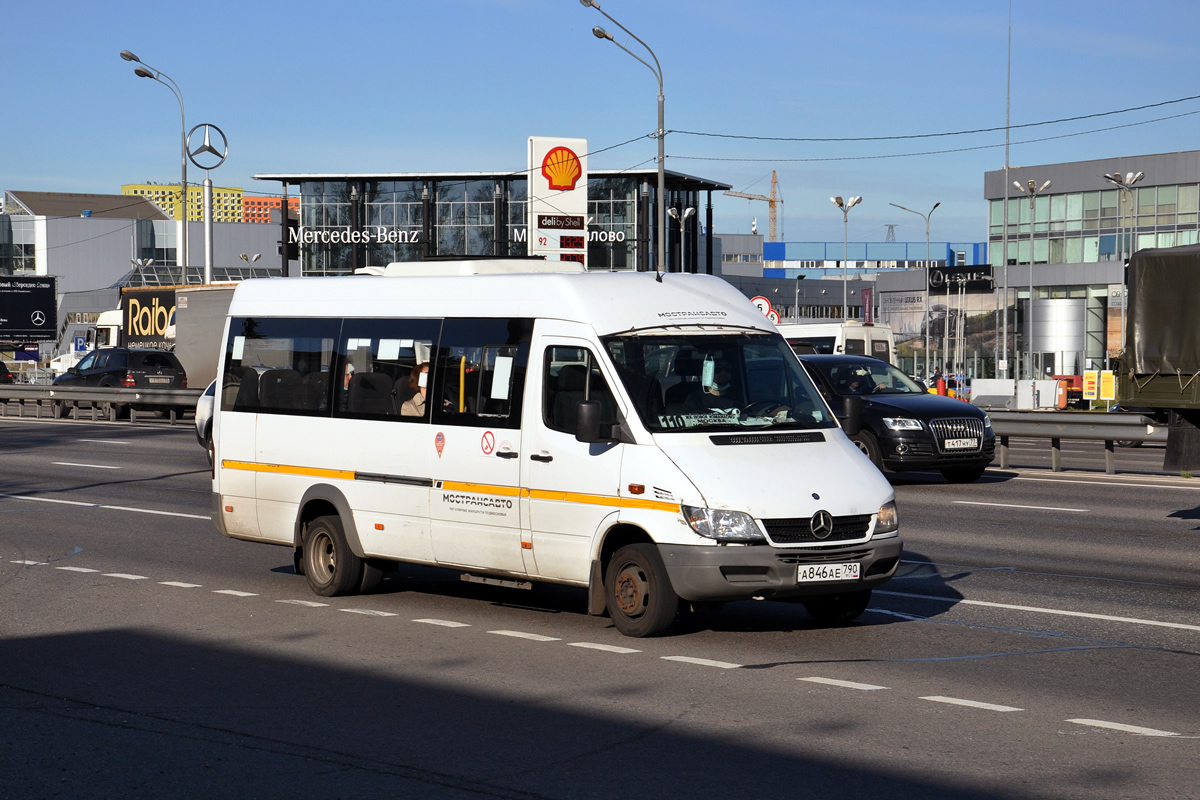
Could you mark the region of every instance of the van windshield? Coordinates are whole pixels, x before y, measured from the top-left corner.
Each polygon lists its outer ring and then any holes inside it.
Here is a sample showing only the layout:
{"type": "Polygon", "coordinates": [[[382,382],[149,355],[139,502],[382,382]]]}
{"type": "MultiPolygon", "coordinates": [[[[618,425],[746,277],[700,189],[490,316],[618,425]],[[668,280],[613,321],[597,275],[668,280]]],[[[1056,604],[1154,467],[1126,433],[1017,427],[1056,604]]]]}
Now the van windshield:
{"type": "Polygon", "coordinates": [[[800,429],[836,427],[836,423],[812,382],[781,335],[768,333],[705,334],[689,333],[616,335],[602,339],[628,394],[644,424],[652,432],[686,431],[743,430],[747,428],[800,429]]]}

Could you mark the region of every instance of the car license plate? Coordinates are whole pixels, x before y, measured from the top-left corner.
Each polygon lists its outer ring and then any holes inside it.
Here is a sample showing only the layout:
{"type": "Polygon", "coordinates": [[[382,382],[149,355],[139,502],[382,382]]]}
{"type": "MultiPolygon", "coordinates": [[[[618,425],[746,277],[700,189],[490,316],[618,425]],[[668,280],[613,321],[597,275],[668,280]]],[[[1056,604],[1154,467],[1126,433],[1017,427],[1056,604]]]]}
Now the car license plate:
{"type": "Polygon", "coordinates": [[[977,449],[979,445],[977,438],[967,438],[965,439],[947,439],[944,443],[944,449],[977,449]]]}
{"type": "Polygon", "coordinates": [[[857,561],[847,563],[813,564],[799,566],[797,581],[801,583],[858,580],[860,576],[860,565],[857,561]]]}
{"type": "Polygon", "coordinates": [[[154,376],[148,378],[148,382],[151,384],[170,384],[172,379],[169,377],[152,377],[154,376]]]}

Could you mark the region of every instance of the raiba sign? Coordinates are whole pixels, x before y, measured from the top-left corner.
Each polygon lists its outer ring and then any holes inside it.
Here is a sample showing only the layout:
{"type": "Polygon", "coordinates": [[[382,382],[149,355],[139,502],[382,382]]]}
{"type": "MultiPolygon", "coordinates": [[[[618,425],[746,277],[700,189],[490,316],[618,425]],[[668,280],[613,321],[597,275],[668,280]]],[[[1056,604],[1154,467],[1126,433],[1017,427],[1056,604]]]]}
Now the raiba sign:
{"type": "Polygon", "coordinates": [[[588,235],[587,228],[587,141],[583,139],[570,139],[546,137],[530,137],[528,141],[529,198],[527,247],[530,255],[542,256],[551,261],[572,261],[586,265],[588,235]]]}

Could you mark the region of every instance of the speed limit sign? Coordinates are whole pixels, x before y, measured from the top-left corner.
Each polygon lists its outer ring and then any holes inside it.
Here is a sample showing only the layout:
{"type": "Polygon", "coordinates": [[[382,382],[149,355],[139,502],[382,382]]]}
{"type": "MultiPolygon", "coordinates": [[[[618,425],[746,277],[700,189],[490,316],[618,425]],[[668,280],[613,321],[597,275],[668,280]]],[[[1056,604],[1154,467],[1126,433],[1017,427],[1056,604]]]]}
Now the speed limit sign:
{"type": "Polygon", "coordinates": [[[765,315],[769,315],[771,312],[771,304],[769,300],[762,296],[756,296],[751,298],[751,302],[759,309],[759,311],[765,315]]]}

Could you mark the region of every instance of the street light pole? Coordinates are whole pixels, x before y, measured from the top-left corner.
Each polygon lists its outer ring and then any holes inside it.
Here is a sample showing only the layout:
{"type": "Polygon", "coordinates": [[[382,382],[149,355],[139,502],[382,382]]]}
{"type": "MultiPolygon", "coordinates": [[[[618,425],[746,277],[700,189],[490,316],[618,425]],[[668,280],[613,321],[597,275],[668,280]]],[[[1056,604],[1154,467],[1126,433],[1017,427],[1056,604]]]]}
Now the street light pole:
{"type": "MultiPolygon", "coordinates": [[[[1117,250],[1118,258],[1122,268],[1121,321],[1119,346],[1122,357],[1125,349],[1126,327],[1126,283],[1125,268],[1126,260],[1124,255],[1125,245],[1124,239],[1125,235],[1123,222],[1125,205],[1129,198],[1131,187],[1144,178],[1144,173],[1140,171],[1136,173],[1130,172],[1124,175],[1118,172],[1104,175],[1105,180],[1119,188],[1120,192],[1120,204],[1118,228],[1118,246],[1117,250]]],[[[1106,362],[1108,351],[1106,341],[1106,362]]],[[[1132,244],[1129,251],[1132,253],[1132,244]]]]}
{"type": "Polygon", "coordinates": [[[864,199],[860,196],[854,196],[845,201],[841,195],[829,199],[843,212],[844,220],[844,247],[843,270],[843,300],[842,315],[844,320],[848,319],[848,274],[847,270],[848,254],[848,211],[864,199]]]}
{"type": "Polygon", "coordinates": [[[1014,186],[1019,190],[1027,195],[1029,199],[1030,221],[1029,301],[1029,317],[1026,325],[1029,351],[1028,358],[1028,367],[1031,381],[1036,381],[1037,376],[1034,367],[1033,334],[1034,300],[1034,282],[1033,275],[1035,259],[1034,250],[1034,236],[1035,216],[1034,212],[1035,200],[1037,196],[1051,186],[1051,181],[1047,180],[1038,188],[1036,181],[1031,179],[1026,184],[1022,184],[1018,181],[1014,181],[1014,186]]]}
{"type": "Polygon", "coordinates": [[[929,284],[930,262],[930,218],[932,214],[940,204],[939,200],[926,215],[894,203],[889,204],[900,209],[916,214],[924,219],[925,223],[926,249],[925,274],[925,288],[924,292],[925,300],[925,376],[929,376],[929,355],[930,349],[929,344],[930,310],[929,284]]]}
{"type": "Polygon", "coordinates": [[[135,75],[157,81],[172,91],[179,103],[181,116],[181,206],[182,224],[180,248],[181,255],[176,259],[181,268],[181,282],[187,282],[188,251],[187,175],[187,131],[185,119],[184,103],[181,92],[176,82],[164,73],[145,64],[134,53],[124,49],[119,56],[124,60],[140,64],[134,71],[135,75]]]}
{"type": "Polygon", "coordinates": [[[604,11],[596,0],[580,0],[581,6],[594,8],[641,45],[647,51],[654,62],[653,66],[614,39],[612,35],[599,26],[593,27],[593,33],[597,38],[609,40],[650,69],[657,79],[658,84],[657,109],[658,113],[657,142],[658,147],[657,170],[657,193],[658,271],[665,271],[666,243],[665,149],[664,104],[663,75],[660,64],[655,54],[647,44],[604,11]]]}
{"type": "Polygon", "coordinates": [[[684,258],[685,248],[685,226],[686,220],[694,214],[696,210],[694,207],[689,207],[683,210],[682,217],[675,208],[669,208],[667,211],[671,218],[678,221],[680,228],[680,273],[687,272],[684,258]]]}

